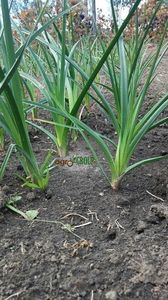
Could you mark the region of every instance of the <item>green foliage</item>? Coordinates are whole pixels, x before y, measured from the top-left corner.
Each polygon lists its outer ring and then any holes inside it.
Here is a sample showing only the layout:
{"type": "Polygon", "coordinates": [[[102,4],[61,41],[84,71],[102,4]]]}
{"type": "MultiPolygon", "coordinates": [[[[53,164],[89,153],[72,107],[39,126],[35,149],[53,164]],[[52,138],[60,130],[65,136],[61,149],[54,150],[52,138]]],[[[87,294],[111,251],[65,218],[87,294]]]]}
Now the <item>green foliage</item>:
{"type": "MultiPolygon", "coordinates": [[[[4,58],[0,67],[0,125],[11,138],[14,141],[18,156],[21,162],[27,177],[25,183],[29,186],[34,187],[38,187],[42,189],[46,188],[48,182],[49,174],[48,170],[49,160],[45,160],[45,163],[39,168],[33,152],[32,146],[29,138],[27,125],[26,122],[23,104],[23,98],[22,87],[18,71],[17,69],[20,63],[24,53],[24,51],[29,44],[34,41],[35,37],[61,16],[62,17],[67,11],[55,17],[44,24],[41,28],[36,30],[36,28],[45,10],[45,5],[38,17],[33,32],[29,36],[25,43],[15,52],[14,43],[7,0],[3,0],[1,3],[3,22],[3,26],[0,37],[5,50],[4,54],[4,58]]],[[[5,163],[1,167],[1,178],[3,174],[6,164],[11,153],[11,148],[6,156],[5,163]]]]}
{"type": "MultiPolygon", "coordinates": [[[[106,113],[110,121],[116,132],[117,138],[116,151],[112,154],[109,147],[102,138],[85,126],[79,124],[79,126],[87,131],[97,142],[100,147],[103,151],[111,171],[111,185],[113,189],[117,189],[122,177],[131,170],[144,164],[168,158],[168,155],[150,158],[130,165],[131,158],[137,146],[147,132],[156,126],[166,121],[168,118],[157,121],[162,113],[168,106],[168,93],[156,103],[151,106],[145,114],[143,111],[143,105],[145,101],[147,92],[154,78],[155,78],[156,70],[164,54],[168,48],[168,43],[164,43],[164,39],[166,35],[168,26],[168,21],[166,24],[159,44],[155,53],[147,55],[147,50],[146,37],[150,28],[150,25],[162,2],[161,0],[152,15],[149,24],[144,33],[139,35],[138,30],[136,31],[137,35],[127,43],[124,42],[123,34],[120,37],[116,46],[110,54],[108,58],[106,55],[106,65],[105,72],[108,76],[111,83],[111,87],[104,85],[102,86],[114,95],[114,103],[111,103],[111,109],[107,109],[106,113]],[[117,51],[119,64],[114,66],[114,58],[117,51]],[[142,80],[145,76],[146,78],[142,85],[142,80]]],[[[102,43],[102,46],[105,56],[107,52],[106,45],[102,43]]],[[[116,36],[120,30],[116,24],[116,36]]],[[[115,20],[115,14],[114,9],[112,6],[113,17],[115,20]]]]}
{"type": "MultiPolygon", "coordinates": [[[[60,31],[57,26],[53,23],[55,38],[45,30],[44,35],[36,37],[40,47],[39,53],[37,55],[37,49],[29,48],[29,55],[32,59],[37,71],[33,76],[25,72],[20,72],[20,73],[26,84],[30,95],[30,85],[38,89],[51,107],[62,109],[70,113],[74,108],[82,87],[85,86],[85,78],[88,79],[94,68],[95,63],[93,58],[86,52],[87,46],[91,51],[90,41],[86,38],[82,41],[77,42],[72,47],[70,42],[69,44],[70,37],[67,32],[66,19],[66,15],[63,18],[62,30],[60,31]],[[86,74],[81,78],[80,73],[86,74]],[[74,58],[76,59],[77,63],[73,63],[74,58]],[[40,80],[36,80],[39,75],[40,80]],[[82,68],[81,68],[77,65],[82,65],[82,68]]],[[[52,111],[52,121],[54,125],[55,136],[48,132],[48,135],[56,145],[59,155],[63,158],[67,153],[69,132],[73,127],[66,124],[67,120],[63,117],[52,111]]],[[[84,100],[88,110],[90,109],[90,97],[87,93],[84,100]]],[[[41,122],[50,123],[51,125],[51,121],[39,119],[41,122]]],[[[80,108],[80,105],[75,115],[77,116],[80,108]]],[[[65,0],[64,5],[64,9],[66,8],[67,4],[65,0]]],[[[33,96],[31,92],[31,100],[33,100],[33,96]]],[[[42,127],[41,131],[45,131],[42,127]]],[[[92,46],[94,47],[94,42],[92,46]]]]}
{"type": "MultiPolygon", "coordinates": [[[[115,29],[115,34],[108,44],[102,39],[96,38],[92,43],[89,37],[83,37],[72,45],[73,32],[69,33],[67,29],[67,15],[73,8],[69,8],[67,0],[63,0],[63,10],[59,15],[42,20],[48,0],[34,23],[34,28],[31,33],[13,23],[15,31],[15,39],[12,31],[7,0],[1,0],[3,25],[0,36],[0,42],[2,46],[0,73],[0,126],[10,137],[13,143],[8,149],[3,163],[0,168],[0,178],[4,176],[5,168],[14,149],[22,164],[26,177],[20,177],[24,182],[23,186],[27,186],[31,188],[47,188],[49,177],[49,172],[53,167],[54,163],[50,150],[43,164],[39,166],[33,151],[28,132],[28,126],[33,126],[44,133],[56,144],[59,155],[63,157],[67,154],[69,140],[72,130],[79,132],[83,137],[93,154],[102,171],[106,175],[98,158],[95,149],[91,144],[88,135],[96,141],[106,158],[111,174],[109,181],[113,189],[117,189],[122,177],[133,169],[141,165],[167,158],[168,155],[149,158],[132,164],[131,159],[139,143],[147,132],[167,121],[167,117],[162,119],[161,115],[168,106],[168,94],[161,98],[144,112],[143,106],[148,90],[156,75],[157,68],[164,54],[168,48],[168,43],[164,42],[168,26],[167,22],[155,52],[148,54],[148,46],[147,37],[154,20],[163,1],[158,2],[144,31],[139,31],[138,22],[136,22],[135,36],[126,41],[124,37],[124,31],[137,12],[140,0],[136,0],[127,17],[121,25],[117,23],[114,6],[114,1],[111,1],[113,18],[115,29]],[[95,101],[105,113],[110,121],[116,133],[116,143],[93,130],[81,121],[79,116],[83,103],[89,111],[91,101],[95,101]],[[41,109],[48,111],[46,120],[40,118],[41,109]],[[44,123],[52,125],[55,129],[52,133],[45,127],[44,123]],[[111,96],[112,102],[106,99],[105,88],[111,96]],[[108,83],[102,83],[100,79],[104,74],[108,83]],[[39,117],[40,125],[36,122],[37,112],[39,117]],[[29,119],[31,112],[33,121],[29,119]],[[60,24],[55,23],[61,18],[60,24]],[[37,91],[39,96],[37,100],[37,91]]],[[[8,207],[16,211],[17,209],[12,203],[8,203],[8,207]]],[[[31,219],[35,212],[31,212],[26,217],[31,219]]],[[[0,135],[2,145],[4,134],[0,135]]],[[[17,211],[22,215],[26,215],[17,211]]]]}
{"type": "MultiPolygon", "coordinates": [[[[18,154],[26,174],[29,176],[31,181],[36,183],[40,188],[45,188],[45,184],[46,178],[41,174],[37,164],[37,162],[33,152],[29,137],[25,119],[22,99],[23,97],[22,88],[20,79],[19,74],[15,65],[16,61],[16,57],[10,19],[8,4],[8,1],[1,1],[2,14],[3,20],[3,32],[1,37],[5,50],[5,56],[4,65],[0,69],[1,91],[0,112],[1,110],[0,119],[0,125],[13,140],[15,144],[18,154]],[[10,83],[8,85],[7,78],[13,73],[11,77],[10,83]]],[[[1,170],[1,177],[3,173],[1,170]]],[[[2,166],[2,170],[4,169],[2,166]]]]}

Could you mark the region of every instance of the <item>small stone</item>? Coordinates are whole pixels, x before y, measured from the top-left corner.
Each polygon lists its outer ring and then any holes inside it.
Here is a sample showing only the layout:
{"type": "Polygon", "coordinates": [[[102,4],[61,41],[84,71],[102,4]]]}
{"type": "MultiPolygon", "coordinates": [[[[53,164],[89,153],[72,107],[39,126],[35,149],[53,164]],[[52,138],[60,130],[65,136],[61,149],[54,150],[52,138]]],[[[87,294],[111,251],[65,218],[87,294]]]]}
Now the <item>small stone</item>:
{"type": "Polygon", "coordinates": [[[72,271],[68,271],[70,272],[67,272],[67,277],[72,277],[73,276],[72,271]]]}
{"type": "Polygon", "coordinates": [[[145,228],[146,230],[148,226],[146,222],[140,220],[139,222],[138,220],[137,229],[136,227],[136,232],[140,233],[144,232],[145,228]]]}
{"type": "Polygon", "coordinates": [[[35,135],[37,136],[34,136],[33,138],[35,141],[39,139],[39,136],[35,135]]]}
{"type": "Polygon", "coordinates": [[[103,195],[104,197],[104,193],[102,192],[98,194],[102,197],[103,195]]]}
{"type": "Polygon", "coordinates": [[[61,263],[65,263],[66,259],[66,255],[61,255],[60,259],[61,263]]]}
{"type": "Polygon", "coordinates": [[[136,236],[135,234],[134,240],[136,241],[140,241],[142,238],[142,234],[137,234],[136,236]]]}
{"type": "Polygon", "coordinates": [[[48,189],[46,192],[46,197],[47,199],[51,199],[52,198],[52,194],[53,194],[51,189],[48,189]]]}
{"type": "Polygon", "coordinates": [[[140,295],[140,291],[137,291],[136,294],[137,297],[141,296],[140,295]]]}
{"type": "Polygon", "coordinates": [[[80,294],[80,296],[85,297],[87,295],[86,291],[81,291],[80,294]]]}
{"type": "Polygon", "coordinates": [[[31,201],[35,199],[35,193],[34,192],[31,192],[27,193],[27,197],[26,195],[27,200],[31,201]]]}
{"type": "Polygon", "coordinates": [[[5,185],[2,187],[2,191],[5,193],[9,192],[10,189],[9,186],[5,185]]]}
{"type": "Polygon", "coordinates": [[[110,290],[112,291],[107,292],[105,296],[106,300],[117,300],[117,292],[114,290],[110,290]]]}
{"type": "Polygon", "coordinates": [[[51,258],[51,262],[56,262],[57,260],[56,256],[54,255],[52,255],[51,258]]]}
{"type": "Polygon", "coordinates": [[[131,199],[124,197],[120,195],[118,198],[118,201],[117,202],[119,206],[124,207],[122,206],[126,207],[124,206],[130,206],[131,199]]]}
{"type": "Polygon", "coordinates": [[[168,151],[162,150],[161,149],[160,155],[163,156],[167,155],[168,153],[168,151]]]}

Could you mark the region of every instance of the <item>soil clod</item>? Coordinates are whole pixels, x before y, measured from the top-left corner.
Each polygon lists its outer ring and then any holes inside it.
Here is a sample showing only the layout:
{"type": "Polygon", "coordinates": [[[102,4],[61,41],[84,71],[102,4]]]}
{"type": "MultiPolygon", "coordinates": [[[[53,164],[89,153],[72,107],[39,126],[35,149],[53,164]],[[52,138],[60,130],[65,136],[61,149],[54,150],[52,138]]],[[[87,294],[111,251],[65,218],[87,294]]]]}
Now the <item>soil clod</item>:
{"type": "Polygon", "coordinates": [[[117,292],[113,290],[112,290],[108,292],[107,292],[105,296],[106,298],[106,300],[117,300],[118,299],[117,294],[117,292]]]}

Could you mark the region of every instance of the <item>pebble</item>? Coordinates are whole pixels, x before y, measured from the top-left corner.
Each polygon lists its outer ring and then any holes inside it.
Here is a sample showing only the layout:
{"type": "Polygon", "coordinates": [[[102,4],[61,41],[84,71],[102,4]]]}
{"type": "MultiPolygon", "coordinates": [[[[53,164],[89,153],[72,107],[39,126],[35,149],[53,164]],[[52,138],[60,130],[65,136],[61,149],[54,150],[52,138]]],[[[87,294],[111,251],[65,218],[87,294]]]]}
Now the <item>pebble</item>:
{"type": "Polygon", "coordinates": [[[52,194],[53,194],[51,189],[47,189],[46,193],[46,197],[47,199],[51,199],[52,198],[52,194]]]}
{"type": "Polygon", "coordinates": [[[135,234],[134,240],[136,241],[140,241],[142,238],[142,234],[137,234],[136,236],[135,234]]]}
{"type": "Polygon", "coordinates": [[[136,232],[140,233],[143,232],[144,232],[145,228],[146,230],[148,226],[147,223],[141,220],[139,222],[138,220],[137,229],[136,227],[136,232]]]}
{"type": "Polygon", "coordinates": [[[26,195],[27,200],[31,201],[35,199],[35,193],[34,192],[31,192],[27,193],[27,197],[26,195]]]}
{"type": "Polygon", "coordinates": [[[108,300],[117,300],[118,296],[117,298],[117,292],[114,290],[110,290],[112,291],[107,292],[105,296],[105,299],[108,300]]]}
{"type": "Polygon", "coordinates": [[[101,197],[105,195],[103,194],[105,193],[101,192],[99,194],[101,197]]]}
{"type": "Polygon", "coordinates": [[[50,261],[52,262],[56,262],[57,260],[56,256],[54,255],[52,255],[50,261]]]}
{"type": "Polygon", "coordinates": [[[39,139],[39,136],[34,136],[33,138],[35,141],[39,139]]]}
{"type": "Polygon", "coordinates": [[[80,296],[85,297],[87,295],[86,291],[81,291],[80,294],[80,296]]]}
{"type": "Polygon", "coordinates": [[[9,192],[10,189],[9,186],[5,185],[2,187],[2,191],[5,193],[9,192]]]}
{"type": "Polygon", "coordinates": [[[162,150],[161,149],[160,155],[163,156],[167,155],[168,153],[168,151],[162,150]]]}

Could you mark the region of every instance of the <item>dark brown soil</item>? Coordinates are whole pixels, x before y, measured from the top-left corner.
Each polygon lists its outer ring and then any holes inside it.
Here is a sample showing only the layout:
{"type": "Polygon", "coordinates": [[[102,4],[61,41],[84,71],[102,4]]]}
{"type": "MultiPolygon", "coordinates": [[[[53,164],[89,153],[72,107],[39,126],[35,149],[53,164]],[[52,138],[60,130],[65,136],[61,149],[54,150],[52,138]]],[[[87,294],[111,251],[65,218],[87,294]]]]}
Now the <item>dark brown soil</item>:
{"type": "MultiPolygon", "coordinates": [[[[39,209],[38,218],[33,222],[26,221],[22,217],[3,208],[0,213],[0,300],[14,299],[25,300],[103,300],[107,299],[116,300],[168,300],[168,166],[166,161],[144,166],[131,173],[123,179],[119,192],[112,191],[107,182],[96,165],[90,166],[57,167],[52,171],[49,186],[46,192],[32,191],[21,187],[21,182],[14,174],[23,172],[17,161],[13,158],[1,186],[1,198],[4,193],[8,198],[12,195],[22,195],[22,200],[17,207],[23,211],[30,209],[39,209]],[[70,232],[71,226],[76,227],[74,231],[70,232]],[[59,225],[58,221],[64,223],[59,225]]],[[[164,126],[149,133],[139,146],[135,154],[134,159],[138,160],[143,158],[168,153],[167,127],[164,126]]],[[[32,136],[36,154],[40,157],[51,146],[41,134],[35,132],[32,136]]],[[[90,152],[80,138],[76,144],[71,145],[69,156],[76,155],[91,156],[90,152]]],[[[111,128],[104,126],[104,120],[102,115],[96,116],[92,115],[88,121],[93,127],[99,123],[99,132],[111,135],[111,128]]],[[[151,93],[157,90],[156,82],[154,88],[151,93]]]]}

